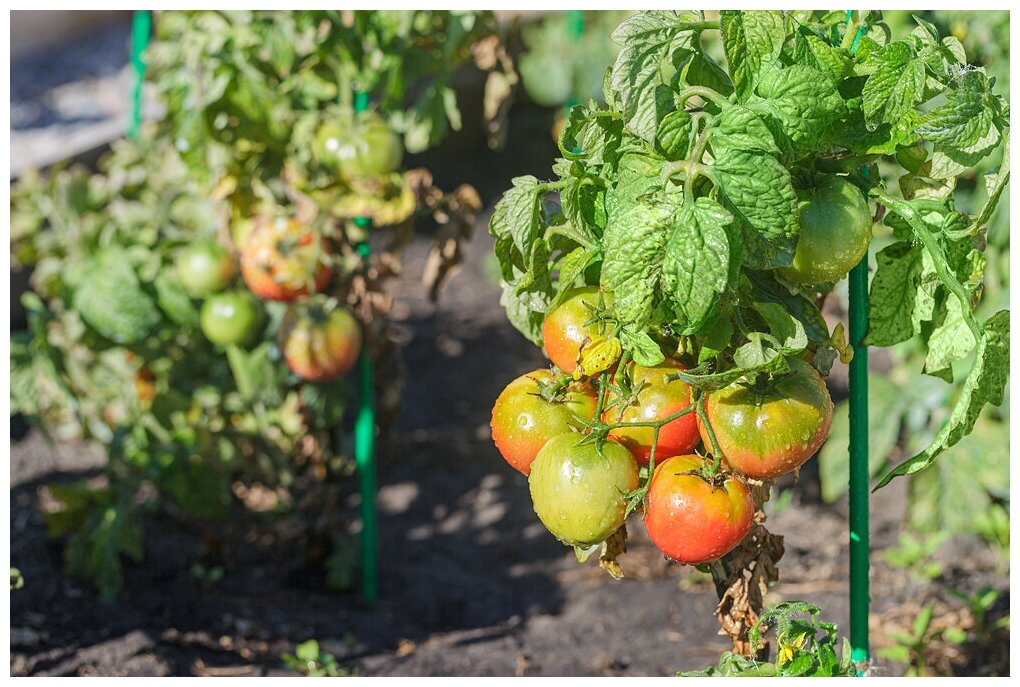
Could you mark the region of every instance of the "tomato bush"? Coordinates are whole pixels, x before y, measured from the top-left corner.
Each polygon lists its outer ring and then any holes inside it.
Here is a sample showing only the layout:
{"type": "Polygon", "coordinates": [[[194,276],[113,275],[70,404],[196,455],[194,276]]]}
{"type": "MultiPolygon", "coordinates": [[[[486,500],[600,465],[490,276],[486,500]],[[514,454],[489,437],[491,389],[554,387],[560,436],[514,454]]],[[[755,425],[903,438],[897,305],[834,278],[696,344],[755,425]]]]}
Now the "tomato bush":
{"type": "MultiPolygon", "coordinates": [[[[467,235],[481,202],[467,184],[448,194],[433,186],[427,169],[402,171],[402,149],[420,153],[461,125],[457,96],[450,84],[456,71],[477,59],[494,83],[514,78],[491,12],[412,11],[159,12],[155,17],[156,39],[146,54],[165,117],[143,129],[138,140],[117,142],[95,175],[80,167],[24,175],[12,188],[12,258],[16,266],[32,268],[32,291],[24,297],[30,330],[12,335],[12,408],[60,437],[86,436],[108,449],[103,483],[50,486],[49,534],[66,538],[67,569],[90,578],[109,597],[122,585],[121,556],[137,559],[144,553],[144,515],[167,507],[215,539],[220,519],[267,505],[274,517],[292,517],[303,526],[310,564],[329,566],[349,554],[340,548],[348,524],[335,499],[354,467],[343,451],[347,386],[343,378],[362,350],[373,359],[383,426],[396,411],[402,372],[388,327],[386,281],[400,269],[400,248],[413,237],[413,222],[429,214],[438,225],[427,284],[433,298],[461,254],[456,242],[467,235]],[[316,132],[327,124],[349,122],[356,127],[354,166],[340,174],[315,150],[316,132]],[[372,256],[358,249],[382,231],[372,256]]],[[[498,111],[497,87],[486,96],[498,111]]]]}
{"type": "MultiPolygon", "coordinates": [[[[923,373],[947,381],[965,375],[943,425],[898,466],[883,465],[880,483],[925,469],[972,431],[984,406],[1002,404],[1008,373],[1009,310],[977,313],[986,270],[986,231],[1008,180],[1008,108],[985,69],[969,66],[962,44],[919,16],[911,33],[894,38],[878,12],[722,11],[718,22],[699,12],[648,11],[627,18],[611,35],[621,50],[604,77],[601,101],[572,106],[558,141],[559,153],[549,180],[519,176],[497,205],[490,220],[508,320],[565,372],[596,387],[597,417],[581,431],[593,446],[640,435],[650,468],[627,498],[629,511],[641,510],[660,540],[682,516],[652,498],[680,490],[671,479],[656,483],[656,460],[676,460],[666,427],[696,414],[703,456],[683,482],[699,481],[711,495],[716,481],[746,477],[758,514],[753,523],[741,509],[738,529],[719,518],[696,541],[727,543],[698,552],[676,551],[678,561],[725,560],[711,570],[721,595],[730,583],[726,566],[756,565],[766,585],[784,548],[760,522],[772,479],[801,465],[825,442],[833,411],[824,381],[837,359],[846,364],[853,356],[842,325],[831,326],[821,312],[837,283],[867,255],[869,272],[869,329],[863,345],[891,347],[915,338],[926,352],[923,373]],[[679,362],[666,385],[681,382],[665,412],[605,371],[663,365],[668,359],[679,362]],[[966,211],[956,204],[956,180],[1004,148],[1003,163],[985,176],[986,198],[966,211]],[[606,405],[622,398],[633,408],[621,415],[606,405]]],[[[749,652],[746,621],[762,612],[759,601],[745,600],[728,611],[735,651],[749,652]]],[[[611,536],[603,544],[604,557],[622,550],[611,536]]]]}

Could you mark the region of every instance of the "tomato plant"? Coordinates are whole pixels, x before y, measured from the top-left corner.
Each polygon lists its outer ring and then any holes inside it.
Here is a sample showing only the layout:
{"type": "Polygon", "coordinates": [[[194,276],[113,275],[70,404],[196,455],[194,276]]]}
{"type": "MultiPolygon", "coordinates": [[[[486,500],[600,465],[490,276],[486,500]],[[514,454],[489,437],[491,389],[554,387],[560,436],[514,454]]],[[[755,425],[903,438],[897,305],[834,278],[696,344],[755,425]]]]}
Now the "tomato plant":
{"type": "Polygon", "coordinates": [[[327,566],[341,555],[347,517],[336,504],[354,466],[343,451],[347,387],[340,377],[363,350],[375,364],[380,425],[394,415],[401,379],[397,348],[388,331],[386,280],[400,269],[400,250],[412,237],[415,218],[430,214],[439,226],[426,280],[432,298],[461,255],[456,242],[467,236],[481,201],[467,184],[448,194],[434,187],[427,169],[401,171],[402,149],[420,153],[462,123],[452,76],[474,59],[489,75],[487,112],[500,112],[499,85],[515,78],[490,12],[407,11],[215,12],[157,12],[156,39],[145,55],[165,117],[142,130],[138,141],[118,141],[93,174],[79,166],[23,176],[12,188],[12,258],[18,267],[32,267],[32,291],[24,296],[30,330],[12,335],[12,407],[60,437],[86,436],[108,449],[103,484],[53,485],[47,522],[50,535],[66,538],[67,569],[90,578],[109,597],[122,585],[121,556],[138,559],[143,555],[144,516],[165,506],[179,517],[189,516],[210,542],[220,535],[217,520],[255,507],[301,522],[310,564],[327,566]],[[315,149],[316,133],[327,124],[349,122],[358,127],[353,169],[339,174],[315,149]],[[235,256],[239,256],[243,284],[234,284],[235,256]]]}
{"type": "Polygon", "coordinates": [[[586,384],[560,381],[548,370],[540,369],[521,376],[510,383],[497,398],[492,411],[491,429],[493,441],[506,461],[525,476],[530,474],[532,462],[545,444],[555,436],[580,428],[580,421],[592,420],[596,405],[595,392],[586,384]]]}
{"type": "MultiPolygon", "coordinates": [[[[977,317],[985,270],[985,233],[1008,180],[1008,106],[984,69],[969,66],[961,43],[920,17],[910,35],[894,38],[878,12],[722,11],[718,21],[698,12],[649,11],[629,17],[612,33],[621,50],[603,80],[602,100],[572,107],[562,132],[550,180],[517,177],[493,212],[489,225],[501,270],[503,302],[509,321],[565,372],[596,387],[599,411],[581,432],[594,447],[635,431],[650,432],[649,469],[628,497],[628,510],[663,514],[651,501],[672,480],[655,483],[661,440],[668,424],[695,414],[702,428],[701,461],[684,480],[700,480],[708,488],[731,470],[744,471],[758,512],[746,536],[727,554],[729,525],[710,527],[727,545],[687,559],[723,558],[708,565],[721,595],[744,602],[727,605],[720,615],[740,654],[752,651],[746,633],[762,606],[735,586],[745,579],[728,568],[752,565],[764,590],[784,548],[761,523],[772,477],[801,465],[826,438],[833,410],[823,382],[837,358],[846,364],[853,355],[841,325],[830,326],[821,312],[834,287],[865,254],[871,262],[869,329],[864,345],[889,347],[916,337],[926,351],[923,373],[945,380],[966,375],[942,428],[878,483],[926,469],[971,431],[984,406],[1001,404],[1007,380],[1009,315],[1006,309],[977,317]],[[661,365],[671,359],[682,365],[668,376],[689,388],[689,399],[646,422],[640,397],[602,371],[661,365]],[[1003,163],[986,176],[987,199],[966,211],[956,204],[956,179],[1003,148],[1003,163]],[[638,405],[628,416],[606,415],[607,401],[622,396],[638,405]],[[582,293],[589,307],[575,306],[582,293]]],[[[651,529],[661,533],[680,516],[662,516],[651,529]]],[[[610,536],[604,548],[621,551],[610,536]]]]}
{"type": "Polygon", "coordinates": [[[361,337],[358,322],[349,311],[338,306],[337,302],[324,296],[316,296],[310,299],[290,305],[279,326],[280,348],[287,366],[297,376],[309,381],[324,382],[346,374],[354,365],[361,347],[361,337]]]}

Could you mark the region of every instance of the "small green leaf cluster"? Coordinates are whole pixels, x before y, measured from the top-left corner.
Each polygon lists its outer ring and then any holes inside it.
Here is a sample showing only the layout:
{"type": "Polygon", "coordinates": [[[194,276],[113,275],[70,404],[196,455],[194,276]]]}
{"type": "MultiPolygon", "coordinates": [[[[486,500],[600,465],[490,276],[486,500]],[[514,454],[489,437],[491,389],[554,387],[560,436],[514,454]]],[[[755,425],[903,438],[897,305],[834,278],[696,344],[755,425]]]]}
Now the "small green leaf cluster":
{"type": "MultiPolygon", "coordinates": [[[[628,17],[612,34],[621,51],[604,78],[603,101],[573,107],[558,143],[561,156],[551,168],[555,179],[516,178],[489,221],[503,282],[502,303],[512,324],[538,346],[544,317],[575,286],[597,286],[612,297],[612,319],[626,354],[643,366],[677,356],[691,365],[680,377],[695,389],[710,391],[742,377],[786,372],[789,358],[801,355],[826,375],[836,357],[850,359],[841,326],[830,330],[820,310],[834,283],[803,283],[790,268],[799,250],[812,241],[835,241],[848,227],[834,227],[822,240],[804,210],[836,179],[868,202],[880,234],[894,240],[879,252],[870,290],[868,346],[891,346],[917,335],[926,347],[925,373],[952,381],[952,363],[973,357],[971,369],[946,423],[931,443],[882,479],[923,469],[972,430],[983,405],[1002,403],[1008,368],[1008,311],[999,311],[980,323],[973,312],[982,295],[985,230],[1008,181],[1008,106],[983,70],[969,65],[960,42],[919,17],[912,33],[894,41],[877,13],[724,11],[716,22],[697,12],[649,11],[628,17]],[[987,178],[988,201],[971,216],[954,204],[955,178],[1005,146],[1004,163],[987,178]],[[708,49],[713,39],[721,40],[721,56],[708,49]],[[878,163],[898,171],[884,180],[878,163]]],[[[844,276],[853,263],[838,266],[844,276]]]]}
{"type": "Polygon", "coordinates": [[[682,672],[678,675],[685,677],[848,677],[856,675],[856,669],[851,659],[849,645],[844,637],[842,649],[836,649],[839,638],[836,624],[818,620],[819,608],[809,603],[795,601],[781,603],[764,611],[749,635],[752,646],[758,646],[765,630],[774,630],[777,643],[777,656],[774,662],[760,661],[731,652],[724,652],[717,665],[702,670],[682,672]]]}

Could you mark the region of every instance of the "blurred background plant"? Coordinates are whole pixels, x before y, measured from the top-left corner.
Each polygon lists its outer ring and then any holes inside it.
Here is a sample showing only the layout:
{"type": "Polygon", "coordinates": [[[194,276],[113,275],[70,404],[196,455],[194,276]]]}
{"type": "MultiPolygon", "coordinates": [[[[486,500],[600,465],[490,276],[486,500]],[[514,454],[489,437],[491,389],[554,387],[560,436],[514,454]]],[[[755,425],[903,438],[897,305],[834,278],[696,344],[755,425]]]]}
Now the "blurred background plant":
{"type": "MultiPolygon", "coordinates": [[[[276,334],[288,304],[253,300],[255,341],[220,344],[209,340],[200,313],[210,294],[186,291],[179,275],[181,249],[201,244],[219,244],[233,265],[255,226],[285,216],[324,243],[331,280],[318,286],[359,317],[367,351],[376,364],[382,423],[392,416],[399,398],[402,370],[386,325],[390,301],[383,282],[400,270],[400,249],[411,237],[416,216],[430,215],[439,226],[428,288],[432,297],[460,255],[455,243],[466,237],[480,203],[473,189],[465,185],[448,194],[433,186],[427,170],[399,171],[399,158],[385,160],[382,167],[337,170],[313,153],[320,128],[340,125],[339,136],[363,136],[365,126],[390,127],[411,152],[433,147],[462,122],[451,80],[472,61],[507,80],[515,78],[491,12],[163,12],[156,14],[157,39],[147,54],[166,117],[143,128],[137,140],[117,141],[94,172],[81,165],[23,174],[11,190],[11,249],[14,268],[31,271],[31,291],[23,296],[29,328],[12,335],[11,398],[13,411],[61,439],[83,437],[105,446],[108,459],[101,479],[49,486],[44,501],[49,535],[64,538],[67,571],[90,578],[108,599],[122,587],[122,557],[138,560],[144,555],[144,516],[160,513],[194,522],[214,549],[225,518],[247,510],[280,519],[296,513],[307,552],[302,563],[332,568],[326,581],[349,586],[355,576],[330,558],[352,559],[340,506],[351,471],[344,418],[351,399],[344,379],[308,384],[285,366],[276,334]],[[388,231],[388,243],[368,258],[356,246],[373,238],[361,217],[388,231]]],[[[487,90],[491,112],[498,114],[510,89],[487,90]]],[[[247,294],[233,267],[224,283],[247,294]]]]}

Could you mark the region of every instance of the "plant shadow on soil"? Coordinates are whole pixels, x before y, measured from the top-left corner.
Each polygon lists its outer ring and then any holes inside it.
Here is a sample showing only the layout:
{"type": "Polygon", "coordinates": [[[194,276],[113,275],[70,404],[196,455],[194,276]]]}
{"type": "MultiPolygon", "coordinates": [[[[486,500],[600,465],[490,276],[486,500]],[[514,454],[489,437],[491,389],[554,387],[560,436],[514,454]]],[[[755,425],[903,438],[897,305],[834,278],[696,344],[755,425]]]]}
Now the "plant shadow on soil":
{"type": "MultiPolygon", "coordinates": [[[[114,603],[104,604],[89,586],[62,575],[60,546],[45,539],[37,492],[46,483],[98,475],[103,461],[96,451],[80,444],[46,444],[35,431],[12,445],[11,478],[12,563],[25,575],[26,587],[12,594],[12,673],[75,675],[284,675],[280,655],[312,637],[344,664],[366,675],[662,675],[712,664],[729,643],[717,635],[712,585],[661,560],[635,517],[630,520],[631,548],[621,561],[629,579],[614,583],[591,562],[582,566],[546,532],[532,512],[526,479],[504,464],[489,437],[489,412],[497,394],[512,378],[548,363],[505,321],[490,260],[492,245],[484,227],[492,206],[513,175],[545,176],[557,150],[549,135],[550,112],[525,107],[516,109],[510,123],[512,146],[502,153],[479,149],[480,132],[460,132],[435,152],[409,158],[408,166],[429,166],[441,188],[468,181],[476,186],[486,208],[466,249],[466,262],[433,307],[417,283],[429,244],[423,235],[406,249],[404,276],[393,283],[394,327],[407,372],[400,414],[379,446],[379,502],[380,603],[367,609],[354,593],[325,592],[320,574],[303,567],[299,542],[284,529],[271,536],[248,519],[223,527],[217,556],[211,556],[203,533],[178,520],[162,516],[147,524],[145,562],[125,565],[125,589],[114,603]],[[223,564],[223,579],[205,582],[191,572],[193,563],[223,564]]],[[[816,478],[809,469],[793,505],[770,520],[788,543],[775,598],[811,600],[846,631],[846,506],[828,507],[818,504],[816,478]]],[[[904,496],[902,489],[881,491],[874,500],[873,538],[876,548],[894,544],[904,496]]],[[[875,611],[915,599],[924,586],[904,579],[906,574],[877,564],[872,586],[883,585],[875,611]]],[[[353,495],[344,504],[353,519],[357,502],[353,495]]],[[[477,121],[480,113],[465,109],[464,122],[477,121]]]]}

